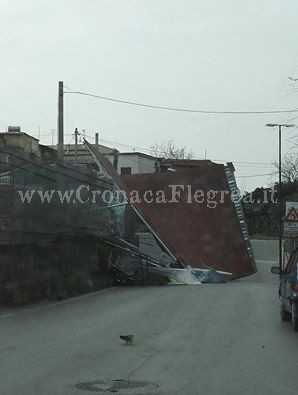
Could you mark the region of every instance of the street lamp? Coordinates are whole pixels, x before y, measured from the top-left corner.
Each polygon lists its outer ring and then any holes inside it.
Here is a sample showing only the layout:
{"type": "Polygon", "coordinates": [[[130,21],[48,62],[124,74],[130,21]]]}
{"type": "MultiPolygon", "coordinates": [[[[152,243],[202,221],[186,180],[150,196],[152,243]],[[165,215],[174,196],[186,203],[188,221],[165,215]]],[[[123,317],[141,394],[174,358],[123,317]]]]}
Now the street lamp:
{"type": "Polygon", "coordinates": [[[282,172],[281,174],[282,166],[281,168],[282,162],[282,127],[288,128],[295,127],[295,125],[293,124],[277,124],[269,123],[265,125],[268,127],[278,127],[279,129],[279,266],[281,271],[282,269],[282,249],[283,227],[283,223],[282,219],[283,215],[282,204],[282,177],[281,179],[282,172]]]}

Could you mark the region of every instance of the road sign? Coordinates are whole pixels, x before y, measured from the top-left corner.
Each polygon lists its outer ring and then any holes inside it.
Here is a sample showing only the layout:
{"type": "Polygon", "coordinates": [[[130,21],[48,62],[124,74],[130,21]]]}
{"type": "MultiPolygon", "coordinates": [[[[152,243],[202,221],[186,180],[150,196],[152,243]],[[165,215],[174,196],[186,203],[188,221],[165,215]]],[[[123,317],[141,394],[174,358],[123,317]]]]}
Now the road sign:
{"type": "Polygon", "coordinates": [[[287,237],[298,237],[298,202],[286,202],[286,215],[284,221],[284,236],[287,237]]]}
{"type": "Polygon", "coordinates": [[[286,216],[285,221],[294,221],[294,222],[298,221],[298,209],[296,209],[293,207],[291,207],[286,216]]]}

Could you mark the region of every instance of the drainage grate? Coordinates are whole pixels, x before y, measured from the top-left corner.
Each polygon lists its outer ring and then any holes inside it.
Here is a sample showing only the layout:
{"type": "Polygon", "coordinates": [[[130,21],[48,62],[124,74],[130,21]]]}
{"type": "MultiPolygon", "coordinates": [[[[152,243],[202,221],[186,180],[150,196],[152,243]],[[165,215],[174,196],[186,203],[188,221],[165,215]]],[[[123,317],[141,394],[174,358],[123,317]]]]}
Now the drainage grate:
{"type": "Polygon", "coordinates": [[[76,389],[84,391],[95,392],[119,393],[126,394],[126,390],[130,390],[129,394],[133,393],[133,390],[138,389],[140,394],[140,389],[149,390],[153,390],[159,387],[157,384],[149,382],[141,381],[119,380],[98,380],[96,381],[79,383],[74,386],[76,389]]]}

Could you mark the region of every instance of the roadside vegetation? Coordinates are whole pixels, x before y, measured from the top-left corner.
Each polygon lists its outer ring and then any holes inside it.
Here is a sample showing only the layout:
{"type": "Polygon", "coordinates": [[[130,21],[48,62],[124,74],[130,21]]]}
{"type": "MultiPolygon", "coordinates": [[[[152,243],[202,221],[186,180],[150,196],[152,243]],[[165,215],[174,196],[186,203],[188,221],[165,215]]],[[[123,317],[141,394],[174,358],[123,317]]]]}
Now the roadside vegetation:
{"type": "MultiPolygon", "coordinates": [[[[279,231],[279,205],[277,201],[279,194],[279,184],[277,183],[267,188],[259,187],[249,194],[248,192],[243,195],[242,199],[242,203],[248,228],[249,234],[255,238],[274,238],[278,237],[279,231]],[[273,199],[268,199],[268,201],[264,201],[264,196],[271,196],[272,188],[276,191],[273,199]],[[251,193],[251,197],[249,200],[248,198],[251,193]]],[[[283,161],[282,174],[282,180],[281,195],[283,207],[283,213],[285,213],[285,208],[286,202],[293,202],[298,201],[298,154],[286,155],[283,161]]]]}

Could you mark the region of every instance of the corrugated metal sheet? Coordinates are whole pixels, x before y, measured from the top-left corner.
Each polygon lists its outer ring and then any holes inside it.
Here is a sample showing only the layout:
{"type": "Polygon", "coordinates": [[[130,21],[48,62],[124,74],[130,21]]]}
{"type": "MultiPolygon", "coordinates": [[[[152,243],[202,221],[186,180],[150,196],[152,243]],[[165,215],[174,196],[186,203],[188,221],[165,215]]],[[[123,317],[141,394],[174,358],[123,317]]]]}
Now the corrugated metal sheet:
{"type": "MultiPolygon", "coordinates": [[[[142,199],[141,203],[134,204],[155,231],[168,247],[183,264],[199,268],[213,267],[218,270],[230,272],[237,278],[249,275],[256,271],[253,260],[248,252],[246,241],[244,237],[234,203],[227,195],[221,204],[219,195],[214,199],[217,203],[216,208],[208,208],[206,203],[196,203],[192,198],[192,203],[188,203],[188,192],[183,192],[179,203],[156,203],[158,202],[147,203],[142,199]]],[[[230,191],[224,165],[213,164],[212,166],[205,166],[173,172],[136,175],[121,177],[129,191],[137,190],[141,198],[147,190],[151,190],[154,196],[158,190],[164,190],[167,200],[171,199],[171,190],[170,185],[178,185],[191,186],[192,191],[201,190],[206,194],[210,191],[230,191]]]]}

